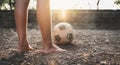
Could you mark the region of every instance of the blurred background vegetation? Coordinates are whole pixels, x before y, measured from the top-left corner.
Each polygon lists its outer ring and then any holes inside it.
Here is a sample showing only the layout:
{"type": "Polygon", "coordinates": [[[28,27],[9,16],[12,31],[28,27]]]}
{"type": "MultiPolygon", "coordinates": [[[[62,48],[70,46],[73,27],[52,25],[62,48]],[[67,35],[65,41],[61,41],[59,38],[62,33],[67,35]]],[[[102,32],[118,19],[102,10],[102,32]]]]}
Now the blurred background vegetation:
{"type": "Polygon", "coordinates": [[[0,10],[14,10],[15,2],[15,0],[0,0],[0,10]]]}
{"type": "MultiPolygon", "coordinates": [[[[15,2],[15,0],[0,0],[0,10],[14,10],[15,2]]],[[[114,3],[116,5],[120,8],[120,0],[115,0],[114,3]]],[[[95,9],[99,9],[99,4],[101,3],[98,3],[102,0],[96,0],[97,2],[96,1],[97,8],[95,9]]],[[[35,2],[37,0],[32,0],[30,1],[35,2]]],[[[31,9],[35,9],[33,6],[31,9]]],[[[87,3],[87,2],[86,1],[86,3],[87,3]]],[[[108,3],[109,3],[109,2],[108,1],[108,3]]],[[[89,4],[89,3],[88,2],[88,4],[89,4]]]]}

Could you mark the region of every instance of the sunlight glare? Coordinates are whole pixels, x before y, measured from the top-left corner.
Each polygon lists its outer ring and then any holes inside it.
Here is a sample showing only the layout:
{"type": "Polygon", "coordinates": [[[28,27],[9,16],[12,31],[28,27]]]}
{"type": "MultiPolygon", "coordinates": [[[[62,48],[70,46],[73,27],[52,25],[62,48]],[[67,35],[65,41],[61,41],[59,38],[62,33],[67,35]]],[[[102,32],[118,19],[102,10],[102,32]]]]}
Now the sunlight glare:
{"type": "Polygon", "coordinates": [[[66,12],[67,14],[66,10],[61,10],[61,20],[62,18],[65,22],[66,18],[66,14],[67,16],[66,12]]]}
{"type": "MultiPolygon", "coordinates": [[[[97,9],[97,4],[96,6],[97,0],[50,0],[51,8],[51,9],[56,10],[60,10],[73,9],[97,9]]],[[[117,8],[114,3],[115,0],[100,0],[99,8],[102,9],[116,9],[117,8]]]]}
{"type": "MultiPolygon", "coordinates": [[[[97,0],[50,0],[50,6],[51,10],[61,10],[74,9],[89,9],[87,10],[92,9],[97,9],[97,8],[96,4],[97,0]]],[[[115,0],[100,0],[99,8],[102,9],[118,9],[118,8],[114,3],[115,0]]],[[[29,10],[30,9],[36,9],[36,0],[30,0],[29,10]]]]}
{"type": "Polygon", "coordinates": [[[73,7],[73,1],[71,0],[72,1],[66,0],[52,0],[50,1],[51,7],[51,9],[59,9],[60,10],[69,9],[73,7]]]}

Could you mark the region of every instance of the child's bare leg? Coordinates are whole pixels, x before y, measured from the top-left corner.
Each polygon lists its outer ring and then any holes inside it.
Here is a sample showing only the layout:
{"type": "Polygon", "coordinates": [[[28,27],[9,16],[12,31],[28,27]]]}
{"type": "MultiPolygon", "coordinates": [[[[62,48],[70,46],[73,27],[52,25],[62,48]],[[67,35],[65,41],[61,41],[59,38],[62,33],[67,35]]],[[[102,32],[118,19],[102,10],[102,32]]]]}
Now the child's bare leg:
{"type": "Polygon", "coordinates": [[[50,53],[57,52],[66,51],[64,50],[53,44],[52,45],[51,32],[51,22],[50,9],[50,4],[49,0],[37,0],[37,15],[38,23],[39,23],[42,35],[43,44],[43,48],[41,50],[42,53],[50,53]]]}
{"type": "Polygon", "coordinates": [[[15,19],[17,30],[19,40],[18,45],[18,52],[24,52],[32,49],[29,44],[27,40],[27,35],[26,37],[27,32],[26,34],[27,27],[27,23],[28,19],[27,21],[28,17],[28,13],[27,8],[28,8],[29,0],[16,0],[15,9],[15,14],[14,12],[15,16],[15,19]]]}

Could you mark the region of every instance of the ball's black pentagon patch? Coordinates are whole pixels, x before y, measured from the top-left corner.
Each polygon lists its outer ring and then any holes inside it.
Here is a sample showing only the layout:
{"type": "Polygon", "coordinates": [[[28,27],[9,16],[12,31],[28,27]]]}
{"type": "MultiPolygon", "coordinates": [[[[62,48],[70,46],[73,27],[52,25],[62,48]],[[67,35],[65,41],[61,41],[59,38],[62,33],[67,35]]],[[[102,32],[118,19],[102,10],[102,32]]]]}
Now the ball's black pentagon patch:
{"type": "Polygon", "coordinates": [[[61,42],[60,41],[61,39],[59,35],[56,35],[55,37],[55,41],[61,42]]]}
{"type": "Polygon", "coordinates": [[[66,26],[64,25],[60,25],[59,28],[61,30],[65,30],[66,26]]]}
{"type": "Polygon", "coordinates": [[[68,33],[67,35],[67,39],[71,41],[73,40],[73,34],[72,33],[68,33]]]}

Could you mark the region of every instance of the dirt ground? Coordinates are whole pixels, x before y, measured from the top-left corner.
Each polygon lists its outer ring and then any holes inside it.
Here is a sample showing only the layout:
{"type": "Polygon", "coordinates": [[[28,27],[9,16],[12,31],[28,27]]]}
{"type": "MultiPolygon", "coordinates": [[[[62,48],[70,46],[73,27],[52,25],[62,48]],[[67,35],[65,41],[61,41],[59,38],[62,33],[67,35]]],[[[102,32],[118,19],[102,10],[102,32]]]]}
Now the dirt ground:
{"type": "MultiPolygon", "coordinates": [[[[120,30],[79,30],[75,29],[75,37],[74,41],[75,45],[59,45],[60,47],[65,49],[69,51],[65,52],[49,54],[42,54],[36,51],[30,51],[23,54],[20,54],[16,53],[17,44],[18,40],[16,30],[13,28],[9,29],[1,29],[0,44],[0,65],[120,65],[120,30]]],[[[42,47],[41,34],[39,29],[37,28],[32,28],[34,29],[28,28],[28,36],[29,42],[33,47],[34,49],[38,50],[42,47]]]]}

